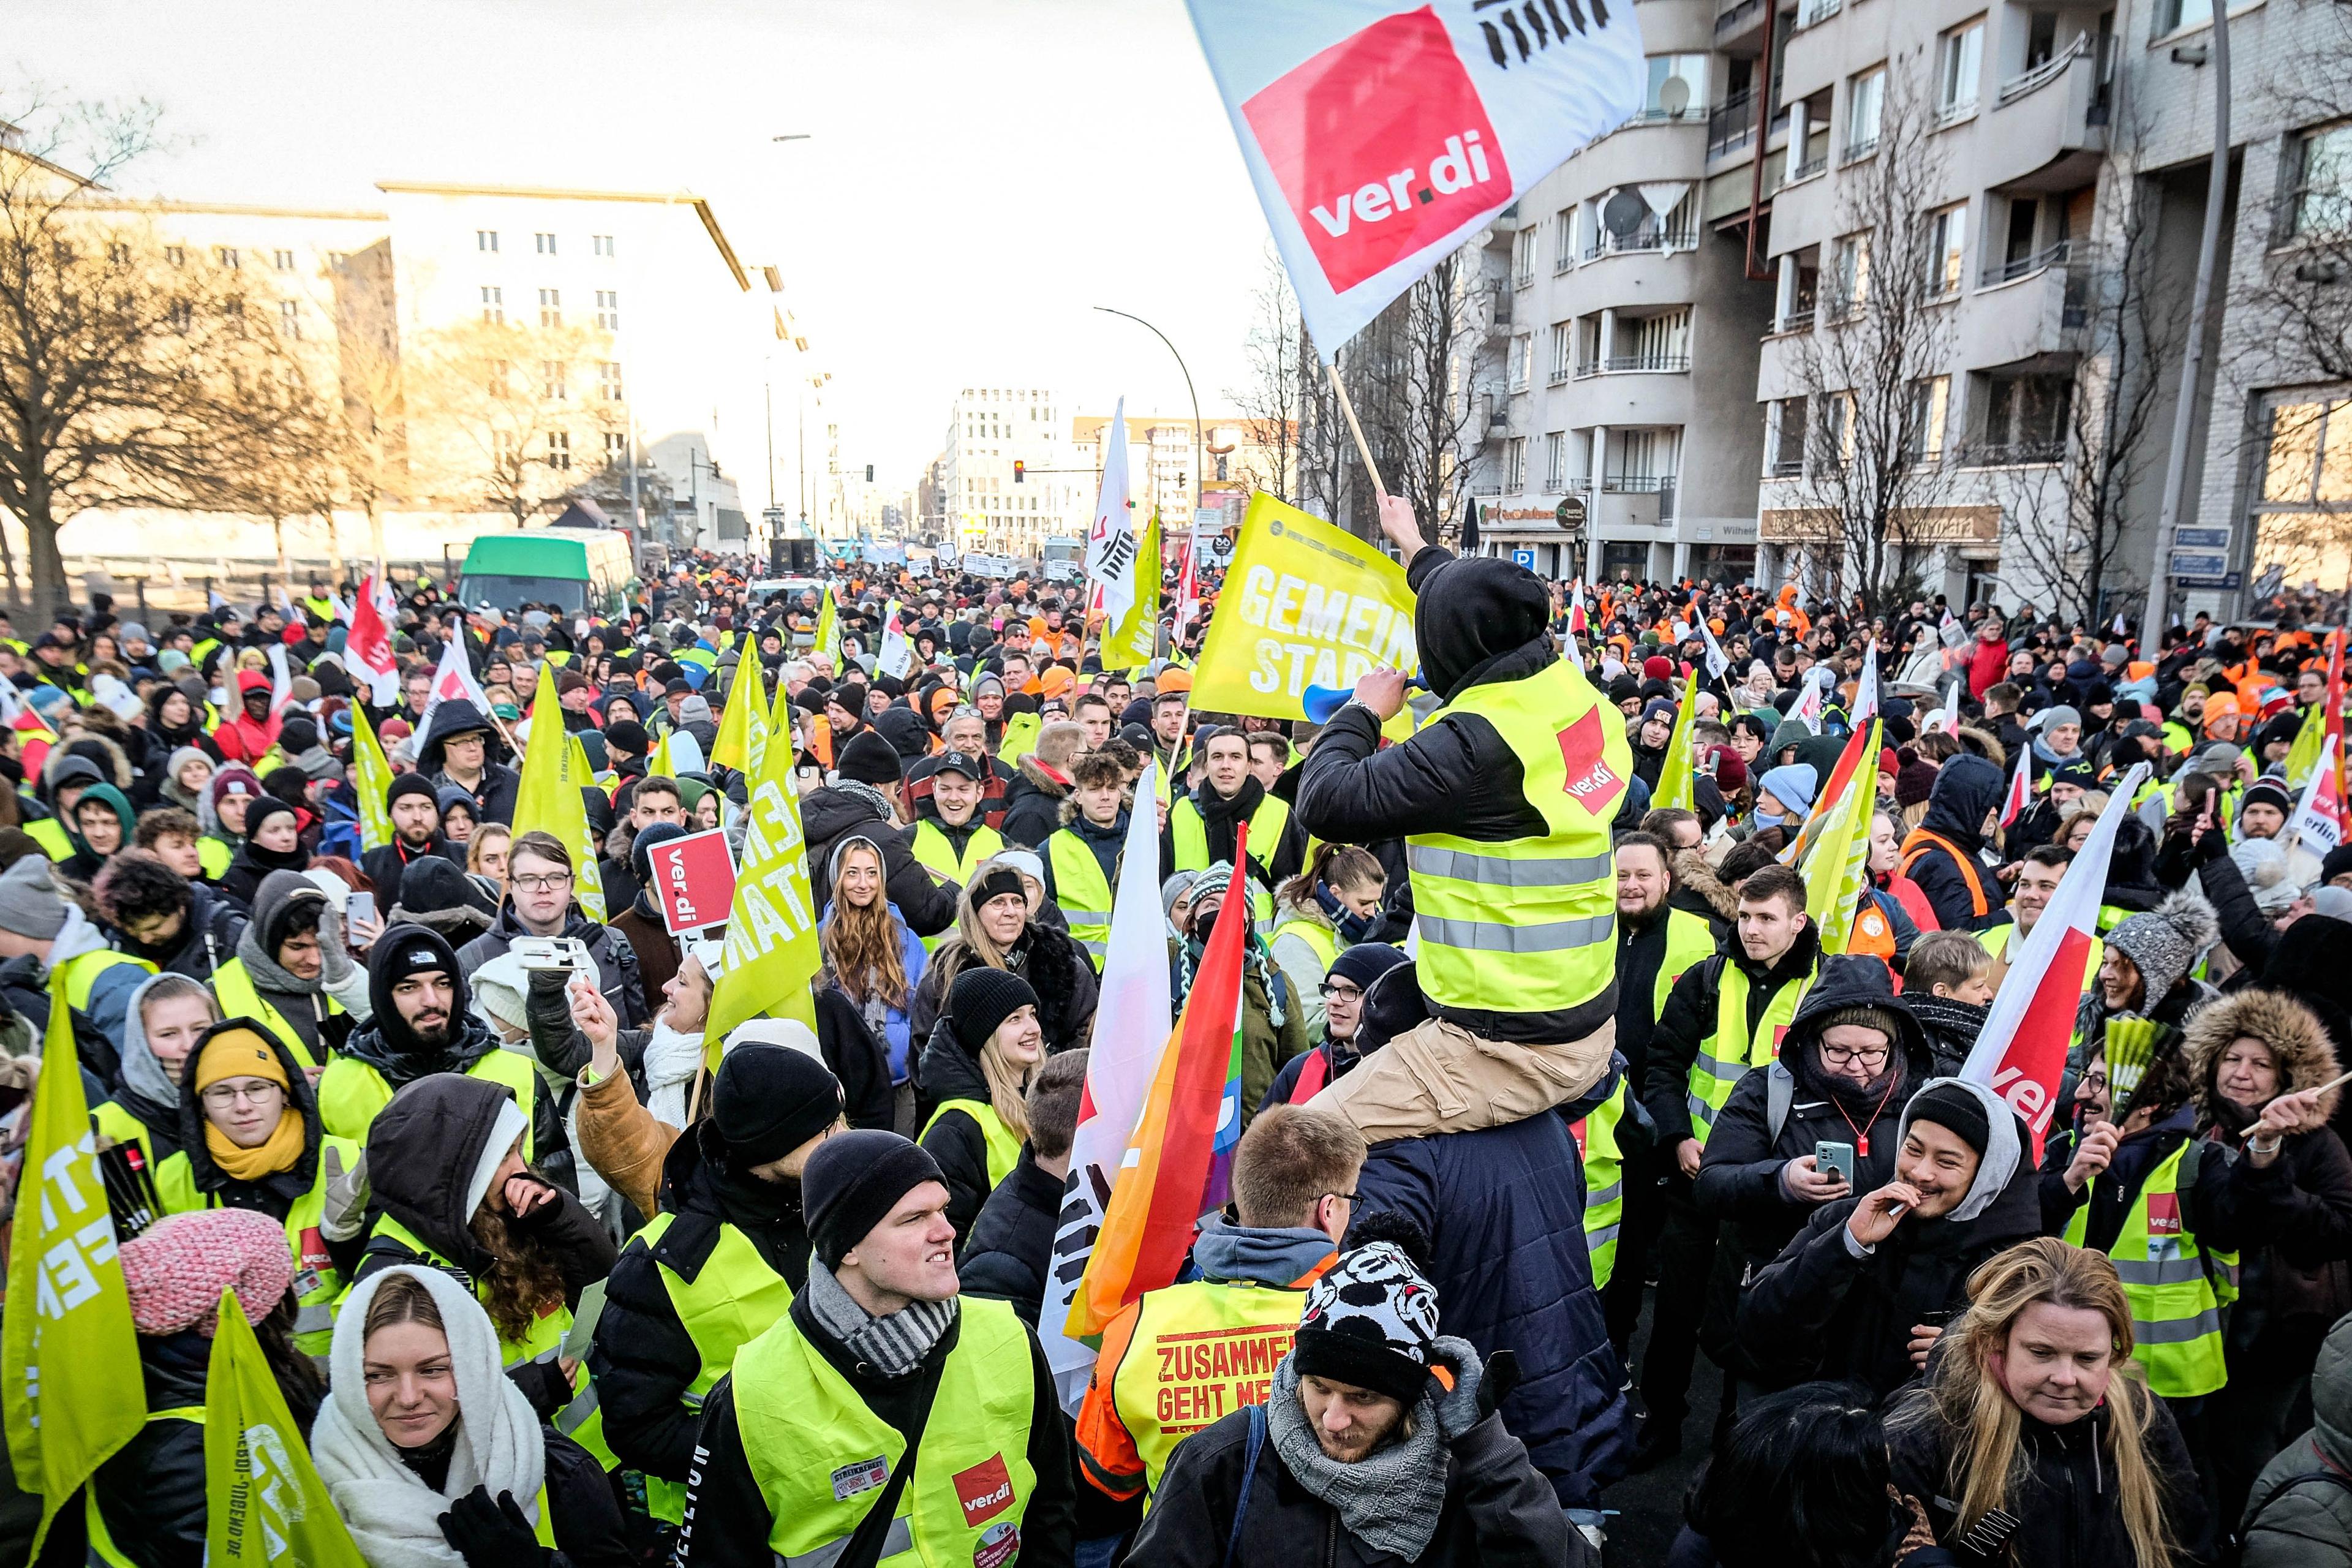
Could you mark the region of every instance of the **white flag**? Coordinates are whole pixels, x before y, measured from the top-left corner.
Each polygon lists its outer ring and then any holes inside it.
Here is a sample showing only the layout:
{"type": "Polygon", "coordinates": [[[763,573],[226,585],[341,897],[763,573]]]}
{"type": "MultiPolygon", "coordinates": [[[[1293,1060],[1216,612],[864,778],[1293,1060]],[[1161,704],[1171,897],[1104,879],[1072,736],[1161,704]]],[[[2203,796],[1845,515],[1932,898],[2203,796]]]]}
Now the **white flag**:
{"type": "Polygon", "coordinates": [[[1730,660],[1719,644],[1708,623],[1703,618],[1697,626],[1706,646],[1706,660],[1710,680],[1720,680],[1729,668],[1730,660]]]}
{"type": "Polygon", "coordinates": [[[1956,672],[1953,676],[1945,705],[1937,718],[1937,723],[1946,732],[1958,736],[1961,725],[1960,710],[1960,694],[1966,683],[1965,672],[1956,672]]]}
{"type": "Polygon", "coordinates": [[[1801,685],[1798,699],[1791,706],[1787,716],[1789,720],[1801,722],[1815,735],[1821,732],[1823,710],[1822,687],[1810,671],[1801,685]]]}
{"type": "MultiPolygon", "coordinates": [[[[1631,0],[1549,0],[1528,5],[1456,3],[1402,11],[1394,0],[1188,0],[1195,27],[1310,333],[1325,361],[1400,293],[1566,159],[1642,109],[1650,68],[1631,0]]],[[[1676,109],[1704,116],[1704,85],[1669,77],[1676,109]]]]}
{"type": "Polygon", "coordinates": [[[420,718],[416,731],[419,742],[430,730],[435,712],[443,700],[460,700],[471,701],[486,718],[491,715],[491,703],[471,670],[464,645],[463,626],[451,626],[425,710],[420,718]]]}
{"type": "Polygon", "coordinates": [[[1132,610],[1138,593],[1138,543],[1129,490],[1129,454],[1121,396],[1115,405],[1114,416],[1106,434],[1101,482],[1087,540],[1085,564],[1086,574],[1099,592],[1106,632],[1119,626],[1132,610]]]}
{"type": "Polygon", "coordinates": [[[2320,755],[2283,838],[2290,849],[2298,847],[2321,858],[2339,846],[2344,831],[2344,804],[2338,795],[2336,763],[2336,738],[2332,735],[2326,737],[2320,755]]]}
{"type": "Polygon", "coordinates": [[[1856,696],[1850,717],[1851,727],[1860,729],[1880,712],[1876,644],[1874,637],[1870,643],[1857,681],[1856,696]]]}
{"type": "Polygon", "coordinates": [[[1166,918],[1158,886],[1158,763],[1148,759],[1138,783],[1120,867],[1090,1046],[1083,1118],[1074,1132],[1065,1196],[1040,1310],[1038,1333],[1066,1412],[1076,1413],[1095,1363],[1095,1350],[1064,1332],[1067,1315],[1172,1027],[1173,1010],[1166,938],[1166,918]]]}
{"type": "Polygon", "coordinates": [[[911,668],[913,660],[912,644],[903,629],[900,602],[894,598],[887,603],[885,623],[877,652],[877,670],[878,674],[903,679],[911,668]]]}
{"type": "Polygon", "coordinates": [[[274,716],[283,710],[291,700],[291,678],[285,643],[272,640],[267,650],[266,656],[272,672],[272,691],[270,710],[274,716]]]}

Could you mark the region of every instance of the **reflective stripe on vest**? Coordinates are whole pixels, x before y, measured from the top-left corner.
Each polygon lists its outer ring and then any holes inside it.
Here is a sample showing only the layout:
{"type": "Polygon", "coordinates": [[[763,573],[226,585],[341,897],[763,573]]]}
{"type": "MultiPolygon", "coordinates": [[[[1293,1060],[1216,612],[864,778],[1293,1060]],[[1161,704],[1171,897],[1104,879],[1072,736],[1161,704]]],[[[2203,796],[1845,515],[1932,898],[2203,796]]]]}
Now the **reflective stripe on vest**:
{"type": "MultiPolygon", "coordinates": [[[[2221,1304],[2206,1272],[2206,1262],[2227,1266],[2233,1282],[2237,1255],[2215,1251],[2209,1256],[2181,1221],[2179,1173],[2189,1144],[2184,1142],[2149,1173],[2136,1195],[2109,1253],[2130,1306],[2136,1357],[2146,1369],[2150,1390],[2167,1398],[2195,1397],[2219,1390],[2226,1380],[2221,1304]]],[[[2090,1204],[2076,1208],[2066,1227],[2065,1240],[2084,1246],[2090,1204]]]]}
{"type": "Polygon", "coordinates": [[[1801,977],[1781,984],[1761,1012],[1752,1035],[1746,1025],[1750,984],[1747,973],[1727,958],[1721,965],[1714,1030],[1701,1042],[1690,1072],[1686,1103],[1695,1137],[1704,1147],[1715,1121],[1739,1078],[1749,1069],[1776,1059],[1779,1044],[1818,972],[1818,960],[1801,977]]]}
{"type": "MultiPolygon", "coordinates": [[[[241,957],[236,957],[215,968],[211,982],[224,1018],[247,1017],[258,1021],[282,1042],[298,1062],[306,1068],[320,1067],[317,1057],[287,1018],[261,995],[241,957]]],[[[326,1005],[329,1016],[341,1015],[345,1009],[330,996],[326,1005]]]]}
{"type": "MultiPolygon", "coordinates": [[[[1014,1562],[1036,1478],[1026,1458],[1035,1396],[1028,1333],[1006,1303],[965,1296],[957,1341],[946,1360],[911,1471],[881,1547],[877,1568],[932,1568],[1014,1562]]],[[[780,1568],[828,1568],[839,1559],[907,1452],[904,1436],[869,1410],[852,1385],[804,1339],[789,1315],[739,1352],[734,1370],[734,1395],[745,1460],[771,1516],[767,1540],[780,1568]]]]}
{"type": "Polygon", "coordinates": [[[989,1185],[992,1190],[1009,1175],[1018,1161],[1022,1142],[1007,1128],[992,1106],[985,1102],[969,1099],[951,1099],[940,1101],[917,1141],[920,1143],[950,1111],[960,1111],[971,1118],[982,1131],[985,1143],[989,1185]]]}
{"type": "MultiPolygon", "coordinates": [[[[323,1366],[330,1351],[336,1308],[345,1286],[333,1263],[320,1230],[328,1180],[323,1154],[327,1146],[338,1149],[344,1170],[354,1169],[363,1153],[363,1146],[351,1140],[330,1136],[323,1138],[312,1186],[289,1205],[282,1224],[295,1268],[292,1283],[298,1308],[293,1332],[295,1346],[323,1366]]],[[[222,1206],[217,1194],[202,1192],[195,1185],[192,1162],[184,1150],[167,1158],[154,1172],[163,1214],[173,1215],[222,1206]]]]}
{"type": "MultiPolygon", "coordinates": [[[[352,1056],[336,1056],[327,1066],[317,1085],[320,1113],[327,1132],[364,1142],[370,1123],[391,1100],[394,1093],[377,1068],[352,1056]]],[[[513,1090],[525,1124],[522,1145],[526,1160],[532,1158],[538,1078],[532,1064],[516,1052],[500,1047],[492,1049],[466,1071],[467,1076],[502,1084],[513,1090]]]]}
{"type": "Polygon", "coordinates": [[[1306,1289],[1271,1287],[1252,1281],[1223,1282],[1202,1279],[1149,1291],[1141,1297],[1131,1339],[1111,1378],[1111,1401],[1143,1464],[1147,1510],[1175,1447],[1183,1438],[1241,1407],[1267,1402],[1276,1368],[1291,1351],[1306,1289]]]}
{"type": "Polygon", "coordinates": [[[1492,726],[1522,763],[1524,797],[1546,822],[1543,835],[1505,842],[1481,842],[1437,833],[1409,836],[1407,856],[1412,878],[1422,989],[1439,1007],[1510,1013],[1556,1012],[1581,1006],[1606,993],[1614,976],[1615,902],[1609,826],[1633,773],[1624,728],[1573,664],[1557,661],[1525,679],[1471,687],[1433,718],[1473,713],[1492,726]]]}
{"type": "MultiPolygon", "coordinates": [[[[698,1374],[679,1400],[688,1412],[698,1412],[708,1391],[731,1369],[738,1351],[765,1331],[789,1310],[793,1293],[783,1279],[770,1268],[750,1240],[732,1224],[721,1224],[712,1248],[692,1282],[656,1261],[657,1273],[680,1325],[694,1344],[698,1360],[698,1374]]],[[[647,1510],[655,1519],[676,1524],[683,1520],[686,1483],[646,1474],[647,1510]]],[[[651,1251],[675,1222],[674,1212],[658,1214],[628,1245],[651,1251]]]]}
{"type": "Polygon", "coordinates": [[[1571,1127],[1580,1155],[1586,1189],[1583,1221],[1595,1289],[1604,1288],[1612,1278],[1623,1208],[1622,1156],[1615,1131],[1630,1100],[1630,1081],[1621,1081],[1618,1092],[1571,1127]]]}
{"type": "Polygon", "coordinates": [[[1098,972],[1103,964],[1110,927],[1113,889],[1090,847],[1075,830],[1066,826],[1048,836],[1045,848],[1054,873],[1055,900],[1065,917],[1070,937],[1085,948],[1098,972]]]}
{"type": "Polygon", "coordinates": [[[1982,879],[1982,867],[1973,855],[1965,852],[1943,837],[1923,826],[1915,828],[1903,843],[1897,873],[1908,877],[1919,858],[1930,848],[1940,848],[1949,856],[1958,866],[1969,892],[1972,916],[1982,917],[1993,908],[1982,879]]]}
{"type": "Polygon", "coordinates": [[[1712,927],[1705,918],[1670,906],[1667,914],[1666,950],[1661,962],[1654,994],[1653,1024],[1661,1014],[1672,987],[1684,973],[1717,951],[1717,942],[1712,927]]]}

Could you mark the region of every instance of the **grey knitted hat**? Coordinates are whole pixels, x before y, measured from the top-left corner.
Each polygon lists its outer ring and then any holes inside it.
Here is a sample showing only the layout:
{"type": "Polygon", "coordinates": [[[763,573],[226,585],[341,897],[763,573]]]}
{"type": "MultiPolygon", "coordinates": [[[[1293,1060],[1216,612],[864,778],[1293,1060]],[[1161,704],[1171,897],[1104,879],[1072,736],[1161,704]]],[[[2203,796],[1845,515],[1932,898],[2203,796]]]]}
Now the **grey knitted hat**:
{"type": "Polygon", "coordinates": [[[2144,1006],[2154,1007],[2181,981],[2202,952],[2219,939],[2218,923],[2213,907],[2199,895],[2183,891],[2169,896],[2157,910],[2130,916],[2110,931],[2106,942],[2133,963],[2146,983],[2144,1006]]]}
{"type": "Polygon", "coordinates": [[[67,921],[67,904],[50,872],[48,860],[39,854],[26,854],[0,874],[0,929],[23,936],[44,941],[56,937],[67,921]]]}

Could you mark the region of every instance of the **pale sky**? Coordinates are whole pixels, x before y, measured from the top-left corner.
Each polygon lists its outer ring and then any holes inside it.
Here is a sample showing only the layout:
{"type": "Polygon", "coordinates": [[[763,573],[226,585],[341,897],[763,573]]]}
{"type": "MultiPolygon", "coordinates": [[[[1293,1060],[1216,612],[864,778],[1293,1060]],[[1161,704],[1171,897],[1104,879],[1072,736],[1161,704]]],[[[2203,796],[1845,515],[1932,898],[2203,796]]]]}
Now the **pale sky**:
{"type": "Polygon", "coordinates": [[[1138,412],[1184,414],[1185,384],[1167,350],[1140,327],[1088,309],[1110,305],[1152,320],[1186,357],[1204,414],[1227,409],[1268,247],[1265,225],[1180,0],[9,0],[0,100],[31,83],[72,99],[153,99],[179,145],[122,182],[130,189],[192,199],[347,207],[376,205],[383,178],[695,192],[708,197],[746,265],[779,264],[793,312],[832,383],[845,466],[876,463],[877,483],[910,489],[943,438],[950,396],[963,385],[1047,385],[1075,412],[1106,412],[1120,393],[1138,412]],[[814,139],[775,146],[770,137],[793,131],[814,139]]]}

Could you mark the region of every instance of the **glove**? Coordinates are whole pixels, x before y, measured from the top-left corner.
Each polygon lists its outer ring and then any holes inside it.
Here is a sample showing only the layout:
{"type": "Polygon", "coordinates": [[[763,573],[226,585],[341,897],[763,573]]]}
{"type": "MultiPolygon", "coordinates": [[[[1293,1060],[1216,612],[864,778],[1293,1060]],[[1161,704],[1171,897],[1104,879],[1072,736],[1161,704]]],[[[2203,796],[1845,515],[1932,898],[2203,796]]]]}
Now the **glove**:
{"type": "Polygon", "coordinates": [[[543,1564],[552,1553],[539,1542],[533,1529],[510,1492],[501,1491],[494,1503],[485,1486],[478,1486],[457,1500],[437,1521],[445,1538],[471,1568],[514,1568],[543,1564]]]}
{"type": "Polygon", "coordinates": [[[340,1147],[329,1142],[322,1154],[328,1181],[320,1226],[322,1237],[337,1243],[352,1239],[362,1228],[372,1192],[364,1150],[348,1172],[343,1169],[340,1147]]]}
{"type": "Polygon", "coordinates": [[[1482,1418],[1478,1392],[1484,1369],[1477,1352],[1468,1341],[1454,1336],[1440,1336],[1432,1342],[1433,1360],[1450,1368],[1454,1384],[1439,1397],[1436,1410],[1441,1436],[1449,1443],[1463,1436],[1482,1418]]]}
{"type": "Polygon", "coordinates": [[[355,970],[344,934],[342,914],[332,900],[328,900],[321,910],[319,933],[323,963],[323,981],[329,987],[339,987],[349,982],[355,970]]]}

